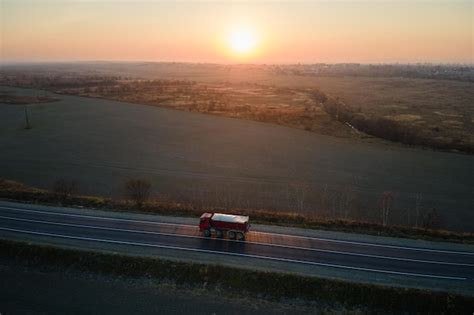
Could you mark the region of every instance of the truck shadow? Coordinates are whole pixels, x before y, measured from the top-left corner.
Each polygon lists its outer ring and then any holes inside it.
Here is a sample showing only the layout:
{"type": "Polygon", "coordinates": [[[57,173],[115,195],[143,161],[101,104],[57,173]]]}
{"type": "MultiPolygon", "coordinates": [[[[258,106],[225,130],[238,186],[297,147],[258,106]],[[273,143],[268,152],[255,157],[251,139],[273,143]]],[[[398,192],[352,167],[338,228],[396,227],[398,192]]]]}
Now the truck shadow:
{"type": "Polygon", "coordinates": [[[216,238],[212,237],[214,238],[202,239],[200,241],[199,249],[212,251],[229,252],[241,253],[245,253],[247,245],[245,241],[230,240],[223,238],[216,238]]]}

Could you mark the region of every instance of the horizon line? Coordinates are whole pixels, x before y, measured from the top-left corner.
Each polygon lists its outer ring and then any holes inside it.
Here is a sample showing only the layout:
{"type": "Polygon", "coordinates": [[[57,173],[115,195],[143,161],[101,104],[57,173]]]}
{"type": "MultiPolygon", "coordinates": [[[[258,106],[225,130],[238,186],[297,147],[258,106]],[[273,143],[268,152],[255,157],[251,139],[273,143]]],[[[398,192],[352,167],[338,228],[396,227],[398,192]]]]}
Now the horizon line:
{"type": "Polygon", "coordinates": [[[267,63],[263,62],[259,63],[257,62],[253,63],[247,62],[210,62],[188,61],[168,61],[164,60],[160,61],[152,60],[114,60],[98,59],[96,60],[32,60],[10,61],[0,61],[0,65],[20,65],[43,64],[77,64],[100,63],[138,63],[161,64],[177,64],[210,65],[237,66],[250,66],[254,65],[263,66],[277,66],[284,65],[282,66],[301,65],[431,65],[435,66],[439,65],[450,66],[448,65],[455,66],[453,65],[474,67],[474,62],[442,62],[422,61],[402,62],[404,61],[382,62],[315,62],[275,62],[267,63]]]}

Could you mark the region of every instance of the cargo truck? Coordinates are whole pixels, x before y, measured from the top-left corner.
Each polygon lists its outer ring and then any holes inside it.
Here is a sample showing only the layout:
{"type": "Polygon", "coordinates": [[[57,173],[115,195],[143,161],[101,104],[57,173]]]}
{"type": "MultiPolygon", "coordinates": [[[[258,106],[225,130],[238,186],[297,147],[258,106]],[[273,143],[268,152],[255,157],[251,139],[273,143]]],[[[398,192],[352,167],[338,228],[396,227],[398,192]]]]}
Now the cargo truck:
{"type": "Polygon", "coordinates": [[[213,213],[203,213],[200,218],[199,228],[203,235],[207,237],[211,237],[213,233],[219,238],[226,236],[230,239],[245,240],[245,236],[248,231],[250,227],[249,220],[248,216],[213,213]]]}

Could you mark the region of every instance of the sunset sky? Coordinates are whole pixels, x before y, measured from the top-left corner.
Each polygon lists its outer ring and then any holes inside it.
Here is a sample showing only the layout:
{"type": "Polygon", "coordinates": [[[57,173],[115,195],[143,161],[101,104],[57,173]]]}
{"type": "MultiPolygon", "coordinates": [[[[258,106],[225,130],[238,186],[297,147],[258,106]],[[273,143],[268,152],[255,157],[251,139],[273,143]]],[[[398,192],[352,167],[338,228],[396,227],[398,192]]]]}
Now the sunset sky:
{"type": "Polygon", "coordinates": [[[444,0],[422,1],[415,0],[387,1],[378,0],[366,1],[288,1],[284,2],[236,1],[207,2],[201,1],[172,1],[74,0],[0,0],[0,32],[1,58],[2,62],[34,61],[130,60],[241,63],[274,63],[359,62],[363,63],[398,62],[473,63],[474,21],[473,1],[450,1],[444,0]]]}

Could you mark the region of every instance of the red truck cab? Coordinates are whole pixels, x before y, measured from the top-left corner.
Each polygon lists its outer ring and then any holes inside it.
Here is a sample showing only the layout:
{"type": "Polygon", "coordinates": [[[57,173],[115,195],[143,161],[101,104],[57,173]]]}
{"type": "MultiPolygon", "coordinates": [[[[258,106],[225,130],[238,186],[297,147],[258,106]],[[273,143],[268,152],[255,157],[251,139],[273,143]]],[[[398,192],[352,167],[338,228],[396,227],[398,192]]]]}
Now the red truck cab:
{"type": "Polygon", "coordinates": [[[245,240],[245,235],[248,231],[250,227],[249,220],[248,216],[226,214],[214,213],[203,213],[200,218],[199,227],[200,231],[207,237],[211,236],[214,231],[216,237],[221,238],[226,235],[230,239],[245,240]]]}
{"type": "Polygon", "coordinates": [[[211,226],[210,220],[213,214],[214,213],[203,213],[200,218],[199,229],[200,227],[200,232],[204,231],[206,229],[210,228],[211,226]]]}

